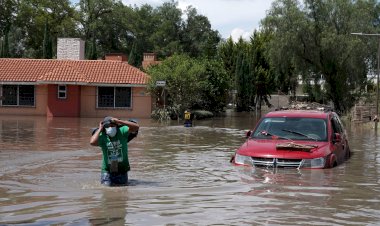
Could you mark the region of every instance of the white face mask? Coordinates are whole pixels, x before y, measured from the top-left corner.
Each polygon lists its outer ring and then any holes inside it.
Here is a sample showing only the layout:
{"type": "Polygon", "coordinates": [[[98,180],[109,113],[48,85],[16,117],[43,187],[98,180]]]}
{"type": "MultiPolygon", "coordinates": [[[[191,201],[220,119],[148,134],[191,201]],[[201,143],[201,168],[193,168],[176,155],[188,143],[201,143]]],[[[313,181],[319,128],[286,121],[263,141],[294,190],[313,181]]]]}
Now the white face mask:
{"type": "Polygon", "coordinates": [[[105,128],[106,132],[107,135],[111,137],[114,137],[115,136],[117,132],[117,128],[115,127],[107,127],[109,128],[105,128]]]}

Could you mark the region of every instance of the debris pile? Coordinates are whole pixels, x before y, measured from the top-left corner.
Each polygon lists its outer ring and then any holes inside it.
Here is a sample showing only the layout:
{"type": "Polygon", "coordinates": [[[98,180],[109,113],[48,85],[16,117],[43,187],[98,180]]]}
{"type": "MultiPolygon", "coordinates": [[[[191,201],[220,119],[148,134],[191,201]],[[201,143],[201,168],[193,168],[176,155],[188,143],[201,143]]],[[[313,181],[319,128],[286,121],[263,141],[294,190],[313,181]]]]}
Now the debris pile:
{"type": "Polygon", "coordinates": [[[331,111],[334,109],[330,106],[314,102],[300,102],[294,101],[290,103],[289,106],[283,107],[282,106],[280,110],[312,110],[327,111],[331,111]]]}

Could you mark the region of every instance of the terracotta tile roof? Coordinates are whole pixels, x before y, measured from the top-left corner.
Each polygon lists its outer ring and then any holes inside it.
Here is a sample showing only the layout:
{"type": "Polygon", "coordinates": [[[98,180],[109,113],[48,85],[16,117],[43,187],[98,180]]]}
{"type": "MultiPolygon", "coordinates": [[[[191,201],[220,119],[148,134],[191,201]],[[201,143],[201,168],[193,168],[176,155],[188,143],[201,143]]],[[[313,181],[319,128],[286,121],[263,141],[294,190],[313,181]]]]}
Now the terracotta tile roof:
{"type": "Polygon", "coordinates": [[[49,83],[58,83],[62,82],[88,84],[86,85],[97,84],[123,84],[146,85],[148,81],[148,75],[140,70],[124,62],[118,61],[92,60],[66,60],[44,59],[22,59],[0,58],[0,83],[13,82],[26,82],[49,83]]]}

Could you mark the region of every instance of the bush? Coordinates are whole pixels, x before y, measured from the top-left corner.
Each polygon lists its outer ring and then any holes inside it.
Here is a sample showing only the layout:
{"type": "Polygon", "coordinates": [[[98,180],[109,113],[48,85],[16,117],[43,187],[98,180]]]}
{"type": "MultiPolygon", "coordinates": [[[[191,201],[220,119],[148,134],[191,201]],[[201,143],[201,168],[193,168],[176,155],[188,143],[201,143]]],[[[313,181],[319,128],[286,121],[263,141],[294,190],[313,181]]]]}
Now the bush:
{"type": "Polygon", "coordinates": [[[175,105],[176,106],[168,106],[164,109],[165,108],[158,108],[154,110],[153,111],[151,115],[152,118],[156,120],[165,121],[163,120],[168,120],[173,119],[171,120],[178,119],[179,111],[179,106],[175,105]]]}
{"type": "Polygon", "coordinates": [[[194,118],[197,119],[201,119],[210,118],[214,116],[214,114],[212,112],[204,110],[196,110],[191,112],[193,113],[191,114],[194,114],[194,118]]]}
{"type": "Polygon", "coordinates": [[[159,108],[155,109],[151,114],[151,117],[156,120],[164,121],[166,120],[170,120],[170,113],[166,110],[168,109],[159,108]]]}

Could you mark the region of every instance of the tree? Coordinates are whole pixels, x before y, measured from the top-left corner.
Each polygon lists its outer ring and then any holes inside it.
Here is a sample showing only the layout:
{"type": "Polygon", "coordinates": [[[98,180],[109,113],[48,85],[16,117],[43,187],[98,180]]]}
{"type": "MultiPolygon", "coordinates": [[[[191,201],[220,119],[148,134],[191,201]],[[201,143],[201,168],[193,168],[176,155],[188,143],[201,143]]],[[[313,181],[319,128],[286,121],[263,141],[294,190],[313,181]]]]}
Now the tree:
{"type": "Polygon", "coordinates": [[[96,34],[98,46],[98,51],[100,55],[104,55],[106,53],[114,52],[121,53],[129,53],[131,50],[132,44],[135,39],[132,29],[133,25],[132,24],[136,23],[135,19],[135,13],[132,8],[125,6],[121,1],[110,4],[108,12],[99,17],[96,23],[96,34]]]}
{"type": "Polygon", "coordinates": [[[210,58],[214,57],[216,54],[217,45],[220,41],[219,33],[211,29],[211,25],[207,17],[198,14],[196,9],[190,6],[186,10],[186,21],[182,24],[182,28],[181,43],[183,47],[183,51],[190,55],[192,57],[197,57],[202,56],[210,58]]]}
{"type": "Polygon", "coordinates": [[[48,21],[46,18],[45,27],[43,43],[43,58],[46,59],[52,59],[52,43],[50,35],[50,31],[48,23],[48,21]]]}
{"type": "Polygon", "coordinates": [[[3,0],[5,1],[1,1],[0,14],[0,57],[6,58],[11,56],[9,46],[9,35],[10,31],[15,19],[16,9],[15,4],[16,6],[16,2],[13,0],[3,0]]]}
{"type": "Polygon", "coordinates": [[[0,57],[2,58],[6,58],[10,56],[9,53],[9,32],[7,31],[4,36],[4,40],[1,43],[1,48],[0,57]]]}
{"type": "Polygon", "coordinates": [[[189,109],[200,97],[199,86],[199,75],[202,71],[202,66],[195,60],[186,55],[174,55],[168,58],[158,65],[148,68],[148,73],[151,77],[149,82],[148,89],[157,96],[160,96],[159,89],[155,85],[157,81],[166,81],[166,85],[165,89],[168,97],[167,101],[167,105],[178,108],[178,112],[184,112],[185,109],[189,109]]]}
{"type": "MultiPolygon", "coordinates": [[[[79,4],[79,20],[83,27],[84,34],[84,38],[87,43],[91,42],[91,44],[86,44],[86,53],[87,59],[97,59],[98,54],[96,44],[97,46],[98,41],[97,37],[101,30],[99,30],[104,19],[107,16],[112,12],[112,7],[114,4],[114,0],[80,0],[78,4],[79,4]]],[[[112,24],[107,24],[110,26],[112,24]]]]}
{"type": "Polygon", "coordinates": [[[304,81],[313,80],[318,83],[323,79],[327,98],[333,102],[337,112],[345,112],[350,108],[360,94],[366,82],[366,77],[368,73],[368,65],[374,65],[374,52],[368,52],[368,46],[349,33],[359,31],[369,33],[378,30],[373,25],[380,15],[376,11],[376,1],[362,1],[304,0],[302,4],[295,0],[276,0],[267,16],[263,21],[263,28],[273,32],[273,37],[270,41],[270,56],[273,67],[278,69],[284,75],[288,76],[301,75],[304,81]]]}
{"type": "Polygon", "coordinates": [[[128,63],[136,67],[140,67],[142,63],[143,57],[143,53],[140,47],[139,41],[137,40],[136,40],[133,45],[130,53],[128,59],[128,63]]]}
{"type": "Polygon", "coordinates": [[[248,52],[249,54],[249,44],[240,37],[236,46],[238,53],[236,60],[236,69],[235,71],[236,75],[235,82],[236,80],[237,96],[237,102],[236,111],[249,111],[252,102],[253,96],[253,77],[250,71],[249,58],[248,52]]]}
{"type": "Polygon", "coordinates": [[[15,6],[16,8],[16,16],[14,24],[15,31],[22,33],[14,36],[15,40],[11,40],[18,44],[18,47],[12,50],[23,51],[16,54],[22,54],[23,57],[42,58],[43,54],[43,47],[44,31],[46,20],[47,18],[53,47],[58,37],[72,37],[77,35],[74,10],[71,6],[69,0],[58,0],[54,1],[42,0],[19,0],[15,6]]]}
{"type": "Polygon", "coordinates": [[[199,78],[198,80],[200,84],[199,91],[201,97],[193,104],[192,109],[202,109],[207,110],[213,112],[222,112],[226,104],[228,93],[230,86],[229,79],[226,71],[223,66],[222,62],[220,60],[210,59],[199,60],[203,66],[202,73],[199,74],[199,78]]]}
{"type": "Polygon", "coordinates": [[[91,37],[91,42],[86,42],[86,59],[93,60],[97,60],[98,56],[97,51],[97,45],[95,35],[93,35],[92,39],[91,37]]]}
{"type": "Polygon", "coordinates": [[[271,36],[268,33],[255,31],[250,39],[250,72],[253,79],[254,88],[251,89],[255,98],[254,102],[257,110],[261,110],[261,106],[264,101],[270,108],[271,105],[268,99],[270,96],[276,89],[274,81],[274,75],[269,62],[266,52],[268,47],[266,45],[269,41],[271,36]]]}
{"type": "Polygon", "coordinates": [[[217,112],[222,111],[226,101],[226,95],[229,89],[229,85],[226,71],[225,71],[221,62],[216,60],[200,59],[195,59],[183,54],[180,55],[176,54],[164,60],[163,60],[161,64],[149,67],[147,71],[151,78],[148,85],[148,90],[156,96],[158,97],[162,95],[162,88],[156,86],[156,81],[166,81],[165,92],[167,97],[166,105],[171,109],[175,109],[176,114],[184,112],[187,109],[199,109],[217,112]]]}
{"type": "Polygon", "coordinates": [[[177,8],[178,3],[173,1],[163,3],[162,5],[156,8],[153,12],[156,23],[156,28],[153,32],[150,37],[151,40],[154,44],[154,50],[157,54],[159,58],[163,57],[164,58],[172,55],[176,53],[182,53],[182,49],[180,43],[180,31],[182,22],[181,18],[182,14],[181,10],[177,8]]]}
{"type": "Polygon", "coordinates": [[[2,0],[0,3],[0,37],[2,37],[8,32],[15,19],[15,15],[17,11],[16,6],[16,1],[14,0],[2,0]]]}
{"type": "Polygon", "coordinates": [[[228,99],[230,103],[234,102],[234,92],[236,89],[235,73],[236,67],[236,50],[234,42],[233,43],[232,37],[227,38],[229,39],[223,41],[218,45],[217,50],[217,55],[218,57],[222,62],[227,74],[227,76],[229,80],[230,86],[229,95],[228,99]]]}

